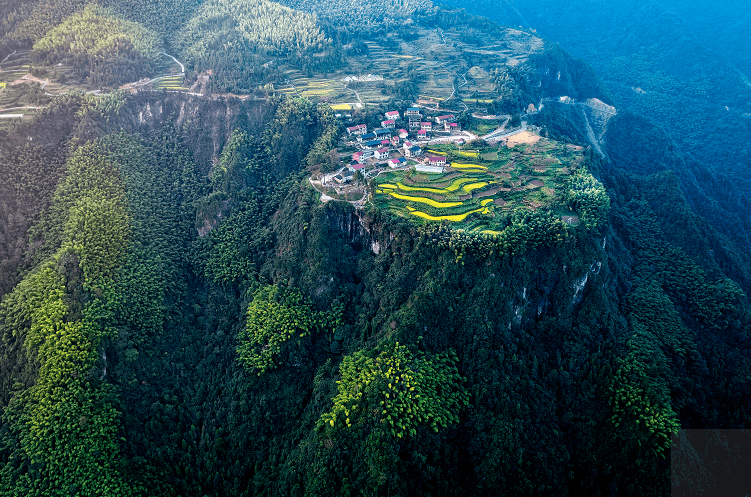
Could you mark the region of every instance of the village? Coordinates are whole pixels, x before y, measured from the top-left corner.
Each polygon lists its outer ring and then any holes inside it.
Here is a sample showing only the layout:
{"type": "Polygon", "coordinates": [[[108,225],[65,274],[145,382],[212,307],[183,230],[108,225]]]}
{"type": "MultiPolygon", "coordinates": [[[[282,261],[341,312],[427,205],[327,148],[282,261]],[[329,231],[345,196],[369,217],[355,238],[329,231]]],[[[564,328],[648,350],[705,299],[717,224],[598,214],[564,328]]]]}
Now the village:
{"type": "Polygon", "coordinates": [[[384,111],[377,122],[369,116],[369,124],[376,122],[381,126],[372,130],[363,123],[346,127],[337,147],[340,166],[331,172],[316,172],[309,179],[310,185],[321,193],[320,201],[344,200],[359,208],[374,207],[404,219],[455,222],[464,228],[489,233],[499,232],[507,216],[518,210],[527,212],[554,206],[558,214],[576,224],[575,216],[560,204],[561,193],[568,176],[579,167],[583,158],[582,147],[564,144],[541,137],[538,128],[522,121],[507,130],[508,116],[492,116],[496,127],[485,126],[486,134],[479,136],[473,132],[478,127],[470,122],[469,129],[462,129],[465,118],[454,112],[420,107],[419,102],[407,108],[401,113],[395,110],[384,111]]]}
{"type": "Polygon", "coordinates": [[[376,177],[381,171],[415,168],[418,172],[433,173],[443,173],[448,164],[445,156],[426,153],[427,146],[432,143],[452,143],[460,146],[469,141],[476,139],[475,135],[467,131],[463,132],[455,114],[447,114],[433,117],[423,115],[419,107],[408,107],[403,116],[397,111],[389,111],[384,113],[380,128],[369,131],[367,125],[361,124],[345,128],[347,133],[343,139],[343,146],[358,149],[348,159],[348,164],[336,171],[321,176],[320,181],[321,186],[336,186],[351,183],[358,177],[365,179],[376,177]]]}

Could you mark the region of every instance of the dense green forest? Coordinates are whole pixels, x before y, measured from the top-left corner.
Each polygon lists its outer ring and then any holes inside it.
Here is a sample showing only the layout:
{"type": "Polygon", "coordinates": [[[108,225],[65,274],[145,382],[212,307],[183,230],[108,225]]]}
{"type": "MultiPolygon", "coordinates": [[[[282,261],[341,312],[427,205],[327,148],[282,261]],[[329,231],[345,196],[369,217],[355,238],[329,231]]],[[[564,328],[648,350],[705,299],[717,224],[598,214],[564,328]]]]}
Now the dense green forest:
{"type": "Polygon", "coordinates": [[[149,65],[159,54],[160,43],[156,34],[136,23],[120,20],[111,16],[108,12],[88,6],[82,10],[75,13],[35,42],[32,53],[32,58],[35,63],[53,65],[72,58],[72,67],[80,78],[88,78],[92,84],[109,86],[136,80],[150,72],[149,65]]]}
{"type": "MultiPolygon", "coordinates": [[[[586,167],[571,175],[563,201],[582,221],[571,227],[552,209],[512,213],[500,235],[482,236],[439,223],[413,223],[375,208],[357,209],[348,202],[322,202],[307,178],[331,154],[343,127],[325,103],[258,92],[254,98],[147,91],[46,95],[38,85],[0,90],[45,105],[32,120],[7,119],[0,132],[0,496],[475,495],[666,495],[670,490],[671,436],[680,428],[749,428],[751,388],[751,266],[739,240],[703,212],[724,213],[725,206],[707,195],[705,210],[697,210],[687,183],[702,182],[681,144],[636,112],[621,111],[607,124],[605,157],[590,148],[583,151],[586,167]]],[[[269,2],[103,2],[99,7],[43,0],[21,4],[0,3],[9,15],[4,50],[25,46],[47,61],[75,51],[106,68],[133,63],[168,47],[198,71],[214,70],[216,89],[246,92],[281,75],[263,66],[269,59],[337,61],[336,52],[352,35],[329,11],[348,12],[337,4],[309,3],[305,13],[269,2]],[[31,25],[47,26],[25,42],[12,33],[31,25]],[[71,40],[86,22],[102,32],[71,40]],[[267,21],[275,15],[290,21],[282,28],[267,21]]],[[[568,95],[618,105],[618,98],[587,64],[554,47],[493,75],[493,83],[509,90],[489,107],[519,111],[524,101],[568,95]]],[[[551,104],[528,120],[554,139],[587,146],[586,119],[571,106],[551,104]]],[[[412,15],[405,2],[382,5],[415,22],[443,24],[471,17],[437,8],[412,15]]],[[[487,20],[473,20],[477,32],[504,32],[487,20]]],[[[374,106],[364,118],[379,123],[374,106]]],[[[748,218],[732,220],[741,231],[748,218]]]]}
{"type": "Polygon", "coordinates": [[[292,59],[292,63],[306,72],[336,63],[336,58],[331,55],[332,42],[319,27],[315,16],[292,10],[270,1],[260,0],[249,2],[234,0],[215,0],[205,2],[182,28],[173,35],[172,45],[196,71],[211,69],[215,72],[217,87],[239,92],[246,91],[259,83],[279,79],[277,58],[292,59]],[[227,87],[227,82],[232,82],[232,86],[227,87]]]}

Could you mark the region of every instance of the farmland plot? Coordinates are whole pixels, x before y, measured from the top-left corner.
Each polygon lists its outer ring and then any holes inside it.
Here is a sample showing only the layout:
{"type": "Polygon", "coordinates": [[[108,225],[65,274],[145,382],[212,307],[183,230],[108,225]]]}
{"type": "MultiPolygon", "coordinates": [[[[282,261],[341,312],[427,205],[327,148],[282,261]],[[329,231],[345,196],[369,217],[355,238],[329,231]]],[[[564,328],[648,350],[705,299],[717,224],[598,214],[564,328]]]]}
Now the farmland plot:
{"type": "Polygon", "coordinates": [[[487,147],[476,150],[460,150],[452,145],[434,145],[428,153],[446,156],[450,164],[442,174],[419,173],[415,170],[386,172],[378,176],[372,196],[373,204],[382,210],[418,222],[441,221],[453,223],[465,229],[484,231],[502,230],[509,215],[517,210],[530,211],[541,209],[554,209],[562,215],[571,214],[562,202],[567,177],[581,166],[584,157],[580,151],[573,151],[559,143],[537,136],[535,143],[520,144],[514,147],[487,147]]]}

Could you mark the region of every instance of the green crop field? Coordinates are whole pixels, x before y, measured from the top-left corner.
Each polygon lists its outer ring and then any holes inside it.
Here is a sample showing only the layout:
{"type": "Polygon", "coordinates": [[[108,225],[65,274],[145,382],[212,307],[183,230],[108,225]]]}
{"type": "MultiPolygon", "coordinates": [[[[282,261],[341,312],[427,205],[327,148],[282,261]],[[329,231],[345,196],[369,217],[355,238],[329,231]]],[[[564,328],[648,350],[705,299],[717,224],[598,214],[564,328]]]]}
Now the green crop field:
{"type": "Polygon", "coordinates": [[[187,91],[189,88],[183,86],[184,79],[182,75],[176,75],[160,79],[153,84],[153,90],[187,91]]]}
{"type": "Polygon", "coordinates": [[[541,138],[536,144],[520,145],[513,148],[489,146],[479,150],[461,150],[453,145],[435,145],[429,152],[445,155],[451,165],[443,174],[428,174],[415,171],[389,171],[378,176],[371,198],[374,205],[384,211],[422,223],[428,221],[456,223],[460,227],[474,231],[494,232],[503,229],[506,216],[519,209],[530,211],[550,207],[563,215],[571,213],[560,203],[567,176],[581,165],[583,158],[581,152],[575,152],[557,142],[541,138]]]}

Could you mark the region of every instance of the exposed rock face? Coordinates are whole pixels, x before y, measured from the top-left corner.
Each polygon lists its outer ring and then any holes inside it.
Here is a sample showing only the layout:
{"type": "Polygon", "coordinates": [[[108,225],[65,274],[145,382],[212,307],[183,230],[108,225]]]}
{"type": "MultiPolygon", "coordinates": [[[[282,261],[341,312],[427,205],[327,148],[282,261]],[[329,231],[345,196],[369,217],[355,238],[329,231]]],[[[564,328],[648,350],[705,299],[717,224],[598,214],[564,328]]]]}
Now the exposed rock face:
{"type": "Polygon", "coordinates": [[[192,152],[195,159],[204,173],[209,174],[213,161],[218,158],[234,127],[240,124],[251,134],[260,134],[273,115],[274,105],[269,101],[262,99],[247,99],[201,96],[177,93],[142,92],[128,97],[126,104],[121,111],[119,122],[128,131],[135,131],[142,133],[168,125],[183,129],[185,144],[192,152]]]}
{"type": "Polygon", "coordinates": [[[607,126],[611,118],[618,113],[615,107],[608,105],[596,98],[589,98],[584,102],[583,107],[587,121],[589,122],[598,144],[602,145],[604,142],[604,137],[607,130],[607,126]]]}
{"type": "Polygon", "coordinates": [[[334,228],[343,233],[346,241],[356,249],[362,249],[367,248],[373,251],[377,255],[388,244],[378,240],[378,235],[374,231],[371,225],[371,221],[365,212],[350,205],[339,202],[332,202],[328,204],[327,214],[330,225],[334,228]]]}
{"type": "MultiPolygon", "coordinates": [[[[566,252],[557,248],[529,252],[508,262],[507,270],[514,274],[510,278],[513,284],[506,287],[507,300],[494,311],[495,317],[507,329],[526,328],[545,316],[553,316],[559,319],[571,318],[585,299],[590,287],[605,288],[612,283],[613,274],[607,268],[607,256],[604,244],[598,241],[590,247],[592,257],[597,257],[588,266],[573,268],[566,252]]],[[[329,202],[326,207],[330,226],[343,234],[347,242],[357,250],[370,250],[377,256],[393,243],[395,235],[370,215],[343,202],[329,202]]],[[[499,275],[491,274],[490,277],[509,278],[509,274],[499,275]]]]}

